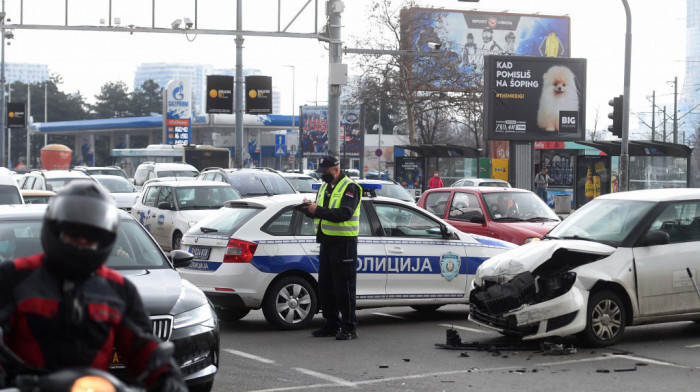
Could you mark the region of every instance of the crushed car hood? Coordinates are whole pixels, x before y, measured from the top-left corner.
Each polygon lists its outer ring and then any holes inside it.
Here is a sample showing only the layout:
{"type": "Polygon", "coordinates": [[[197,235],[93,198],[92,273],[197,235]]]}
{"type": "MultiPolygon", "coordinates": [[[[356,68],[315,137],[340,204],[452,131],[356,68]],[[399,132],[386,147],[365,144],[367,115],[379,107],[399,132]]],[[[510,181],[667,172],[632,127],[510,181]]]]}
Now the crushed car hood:
{"type": "Polygon", "coordinates": [[[528,271],[532,272],[539,266],[550,259],[557,250],[563,249],[574,252],[583,253],[605,257],[615,252],[616,248],[596,242],[576,240],[545,240],[532,242],[510,250],[495,256],[485,261],[478,269],[476,273],[476,277],[508,275],[512,277],[522,272],[528,271]]]}

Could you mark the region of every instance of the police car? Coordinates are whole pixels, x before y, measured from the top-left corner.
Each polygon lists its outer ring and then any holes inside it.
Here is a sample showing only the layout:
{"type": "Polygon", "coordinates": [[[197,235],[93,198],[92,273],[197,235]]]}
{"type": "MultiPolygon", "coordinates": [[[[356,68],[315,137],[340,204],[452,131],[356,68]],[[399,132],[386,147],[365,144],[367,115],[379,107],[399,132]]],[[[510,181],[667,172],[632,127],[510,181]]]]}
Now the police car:
{"type": "MultiPolygon", "coordinates": [[[[286,330],[300,329],[308,325],[317,311],[318,297],[317,271],[320,246],[315,239],[313,220],[295,208],[308,195],[293,194],[228,201],[217,213],[200,221],[183,236],[181,248],[196,256],[188,267],[179,269],[182,276],[202,289],[218,309],[220,319],[235,320],[245,317],[251,309],[262,309],[266,320],[276,328],[286,330]]],[[[359,228],[357,271],[357,308],[393,306],[411,306],[417,310],[434,310],[445,304],[467,303],[474,272],[483,261],[516,246],[511,243],[461,232],[430,213],[411,204],[387,197],[363,197],[359,228]]]]}

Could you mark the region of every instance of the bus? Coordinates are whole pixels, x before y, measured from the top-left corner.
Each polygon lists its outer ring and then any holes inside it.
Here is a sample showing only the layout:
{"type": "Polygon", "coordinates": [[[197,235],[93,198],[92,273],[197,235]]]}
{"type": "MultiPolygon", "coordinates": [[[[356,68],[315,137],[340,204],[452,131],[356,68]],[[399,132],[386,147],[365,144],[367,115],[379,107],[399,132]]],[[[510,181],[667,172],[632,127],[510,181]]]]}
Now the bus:
{"type": "Polygon", "coordinates": [[[189,163],[200,171],[205,168],[210,167],[219,167],[226,168],[230,167],[231,152],[228,148],[216,147],[209,145],[167,145],[159,144],[157,145],[149,145],[145,148],[115,149],[111,150],[112,164],[121,167],[131,179],[136,169],[141,163],[146,162],[189,163]]]}

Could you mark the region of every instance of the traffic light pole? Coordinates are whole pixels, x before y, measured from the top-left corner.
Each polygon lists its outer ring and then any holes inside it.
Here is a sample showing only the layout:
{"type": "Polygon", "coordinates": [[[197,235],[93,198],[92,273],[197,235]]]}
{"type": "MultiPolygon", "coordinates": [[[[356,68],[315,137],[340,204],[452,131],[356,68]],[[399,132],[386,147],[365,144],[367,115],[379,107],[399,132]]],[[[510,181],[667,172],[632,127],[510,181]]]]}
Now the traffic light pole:
{"type": "Polygon", "coordinates": [[[628,2],[627,0],[622,0],[626,15],[625,57],[624,83],[623,100],[622,133],[622,138],[620,159],[619,188],[620,191],[629,191],[629,154],[628,150],[629,138],[629,117],[630,95],[631,54],[631,45],[632,41],[631,34],[631,14],[628,2]]]}

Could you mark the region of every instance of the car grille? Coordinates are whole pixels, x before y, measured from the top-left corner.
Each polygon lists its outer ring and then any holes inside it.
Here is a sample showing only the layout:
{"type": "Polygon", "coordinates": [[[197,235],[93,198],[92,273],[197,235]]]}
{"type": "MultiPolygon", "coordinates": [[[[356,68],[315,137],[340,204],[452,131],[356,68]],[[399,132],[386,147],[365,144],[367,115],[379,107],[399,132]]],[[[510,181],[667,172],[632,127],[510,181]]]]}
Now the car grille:
{"type": "Polygon", "coordinates": [[[470,296],[470,303],[474,304],[481,310],[493,315],[500,315],[516,308],[533,300],[536,294],[536,287],[535,280],[531,273],[526,271],[515,276],[511,281],[498,285],[492,285],[485,290],[478,287],[471,291],[470,296]]]}
{"type": "Polygon", "coordinates": [[[481,311],[476,305],[472,304],[470,306],[470,316],[477,321],[502,329],[511,334],[519,336],[525,336],[534,334],[538,331],[539,323],[522,326],[518,326],[515,317],[513,316],[504,317],[491,315],[486,312],[481,311]]]}
{"type": "Polygon", "coordinates": [[[169,341],[172,332],[173,322],[173,317],[168,315],[166,316],[151,316],[152,328],[153,334],[160,339],[164,341],[169,341]]]}

